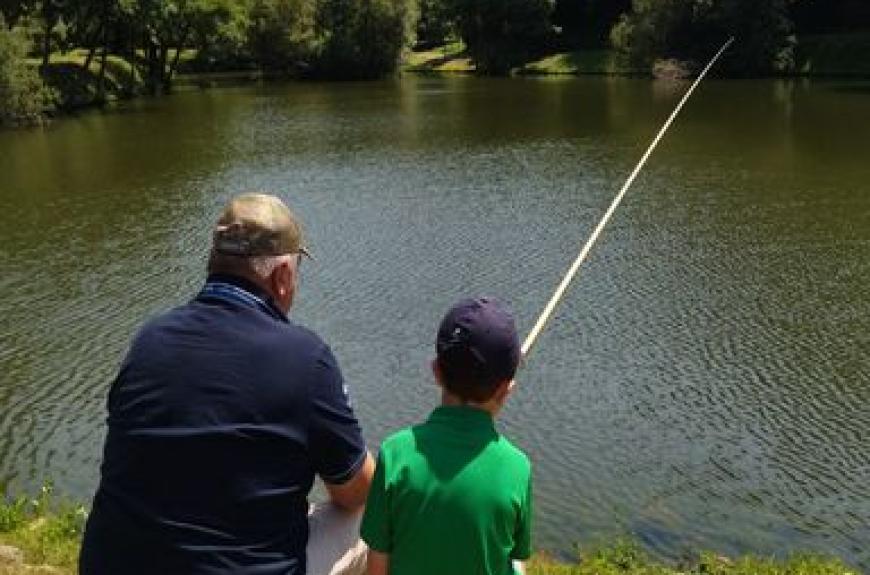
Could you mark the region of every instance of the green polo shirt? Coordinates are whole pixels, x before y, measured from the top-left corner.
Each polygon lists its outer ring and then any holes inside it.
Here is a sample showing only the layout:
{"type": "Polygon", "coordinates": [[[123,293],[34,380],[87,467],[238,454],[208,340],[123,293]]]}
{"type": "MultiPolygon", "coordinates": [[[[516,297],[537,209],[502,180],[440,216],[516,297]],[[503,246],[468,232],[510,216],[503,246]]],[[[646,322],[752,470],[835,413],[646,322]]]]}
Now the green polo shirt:
{"type": "Polygon", "coordinates": [[[486,411],[466,406],[441,406],[434,410],[425,423],[399,431],[385,440],[382,445],[361,528],[362,539],[373,549],[390,555],[390,575],[508,575],[513,574],[512,559],[523,560],[530,557],[531,511],[531,467],[527,456],[496,431],[492,418],[486,411]]]}

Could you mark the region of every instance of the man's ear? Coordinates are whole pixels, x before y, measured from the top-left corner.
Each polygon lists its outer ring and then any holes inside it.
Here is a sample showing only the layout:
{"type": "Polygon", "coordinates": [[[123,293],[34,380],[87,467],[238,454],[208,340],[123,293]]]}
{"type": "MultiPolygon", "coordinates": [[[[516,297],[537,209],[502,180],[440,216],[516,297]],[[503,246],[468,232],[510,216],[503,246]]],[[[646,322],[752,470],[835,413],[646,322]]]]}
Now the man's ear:
{"type": "Polygon", "coordinates": [[[269,283],[272,292],[278,300],[282,300],[286,297],[287,287],[286,276],[289,267],[286,262],[282,262],[274,267],[269,277],[269,283]]]}
{"type": "Polygon", "coordinates": [[[289,262],[285,261],[277,265],[270,276],[269,281],[272,292],[278,301],[286,305],[287,309],[292,304],[294,293],[296,287],[295,276],[296,272],[293,265],[289,262]]]}

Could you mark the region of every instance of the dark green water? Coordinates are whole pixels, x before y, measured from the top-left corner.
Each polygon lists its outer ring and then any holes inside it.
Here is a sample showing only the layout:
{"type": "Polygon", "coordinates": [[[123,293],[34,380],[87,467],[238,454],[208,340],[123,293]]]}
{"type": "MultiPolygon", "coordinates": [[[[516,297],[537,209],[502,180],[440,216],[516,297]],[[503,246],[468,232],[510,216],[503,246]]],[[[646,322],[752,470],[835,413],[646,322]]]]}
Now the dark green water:
{"type": "MultiPolygon", "coordinates": [[[[454,299],[470,294],[491,293],[509,301],[525,334],[590,231],[685,88],[633,80],[501,80],[408,78],[383,84],[269,85],[186,93],[57,122],[46,131],[0,132],[0,479],[20,491],[51,477],[59,490],[85,500],[95,488],[104,428],[104,397],[128,341],[144,318],[190,298],[201,282],[211,222],[224,201],[239,190],[266,189],[282,195],[305,220],[318,263],[306,267],[295,317],[323,335],[337,351],[371,446],[392,429],[420,420],[438,399],[428,371],[437,320],[454,299]]],[[[870,85],[864,83],[710,82],[702,86],[641,175],[534,351],[501,423],[504,431],[530,453],[535,465],[537,546],[568,554],[572,544],[632,533],[657,553],[674,558],[690,547],[729,553],[820,550],[870,569],[870,112],[870,85]]]]}

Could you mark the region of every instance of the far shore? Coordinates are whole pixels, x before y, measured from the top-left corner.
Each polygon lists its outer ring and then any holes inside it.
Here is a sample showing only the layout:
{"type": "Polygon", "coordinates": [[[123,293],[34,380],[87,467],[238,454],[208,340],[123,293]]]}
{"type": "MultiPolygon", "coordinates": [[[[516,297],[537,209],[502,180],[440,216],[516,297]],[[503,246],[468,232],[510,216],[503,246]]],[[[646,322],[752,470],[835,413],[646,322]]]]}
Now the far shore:
{"type": "MultiPolygon", "coordinates": [[[[855,33],[808,36],[797,49],[797,66],[792,72],[776,75],[771,78],[820,78],[870,79],[870,34],[855,33]]],[[[608,48],[592,48],[580,50],[553,52],[516,66],[512,71],[513,76],[588,76],[655,77],[654,66],[643,67],[631,64],[616,51],[608,48]]],[[[475,65],[460,42],[452,42],[443,45],[412,51],[406,58],[402,68],[406,72],[421,73],[476,74],[475,65]]]]}
{"type": "MultiPolygon", "coordinates": [[[[53,55],[45,75],[57,98],[56,115],[63,115],[83,109],[103,106],[108,103],[137,97],[143,93],[143,83],[127,60],[116,55],[108,57],[104,79],[100,82],[98,58],[88,59],[86,49],[77,49],[53,55]]],[[[675,61],[662,61],[661,65],[642,67],[630,64],[613,49],[602,48],[551,53],[516,66],[510,74],[514,76],[541,76],[552,77],[597,76],[649,78],[659,76],[680,77],[692,74],[690,67],[675,61]]],[[[798,66],[793,72],[773,78],[792,78],[870,80],[870,34],[856,34],[837,34],[809,37],[800,45],[798,66]]],[[[299,79],[299,75],[291,72],[262,71],[254,68],[228,69],[203,67],[194,50],[183,50],[179,58],[178,72],[173,77],[172,88],[205,88],[243,83],[273,80],[299,79]]],[[[403,59],[399,72],[411,74],[476,74],[474,63],[460,42],[451,42],[444,45],[409,51],[403,59]]],[[[39,65],[34,59],[30,65],[39,65]]]]}

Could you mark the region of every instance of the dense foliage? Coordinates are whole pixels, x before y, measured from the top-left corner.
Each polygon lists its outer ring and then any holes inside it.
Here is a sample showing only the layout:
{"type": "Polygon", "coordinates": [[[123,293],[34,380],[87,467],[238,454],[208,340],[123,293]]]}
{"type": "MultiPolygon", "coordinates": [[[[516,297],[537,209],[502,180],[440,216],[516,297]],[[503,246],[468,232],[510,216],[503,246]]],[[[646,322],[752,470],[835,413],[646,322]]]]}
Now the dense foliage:
{"type": "Polygon", "coordinates": [[[319,0],[317,15],[318,37],[318,52],[316,60],[316,72],[325,77],[350,79],[383,77],[397,68],[402,50],[409,44],[416,19],[416,3],[411,0],[319,0]]]}
{"type": "Polygon", "coordinates": [[[620,16],[631,9],[631,0],[556,0],[553,16],[553,23],[559,28],[562,47],[567,48],[580,48],[603,47],[609,45],[609,34],[612,27],[619,20],[620,16]]]}
{"type": "Polygon", "coordinates": [[[671,58],[702,64],[731,35],[739,39],[720,69],[732,75],[747,75],[790,71],[795,66],[793,26],[788,16],[787,0],[634,0],[632,11],[624,15],[612,31],[612,39],[615,46],[625,52],[634,62],[648,64],[657,58],[671,58]]]}
{"type": "Polygon", "coordinates": [[[525,61],[534,54],[542,52],[546,47],[551,35],[550,17],[553,7],[551,0],[454,0],[455,17],[461,37],[481,74],[505,74],[513,67],[525,61]]]}
{"type": "Polygon", "coordinates": [[[59,107],[75,107],[143,91],[154,93],[169,91],[181,66],[191,72],[260,69],[270,73],[348,79],[380,78],[396,72],[402,53],[418,39],[420,47],[459,46],[479,74],[506,74],[541,54],[591,48],[602,52],[611,46],[624,56],[622,70],[644,71],[661,59],[676,59],[679,70],[697,69],[730,35],[738,38],[716,72],[734,77],[775,73],[858,73],[865,68],[841,65],[865,47],[870,36],[870,3],[866,0],[33,0],[0,0],[0,14],[4,19],[0,41],[0,121],[13,124],[34,121],[52,104],[45,83],[57,89],[59,107]]]}
{"type": "Polygon", "coordinates": [[[45,88],[36,70],[27,64],[26,58],[30,47],[30,42],[23,29],[10,29],[5,25],[4,17],[0,13],[0,124],[24,124],[37,123],[41,120],[43,112],[51,105],[51,95],[49,90],[45,88]]]}
{"type": "Polygon", "coordinates": [[[306,69],[312,58],[315,48],[315,4],[309,0],[253,0],[251,7],[247,31],[247,48],[252,59],[262,67],[269,70],[291,71],[306,69]]]}
{"type": "Polygon", "coordinates": [[[416,31],[418,46],[427,47],[444,44],[455,31],[455,13],[454,4],[445,0],[419,0],[419,17],[416,31]]]}
{"type": "MultiPolygon", "coordinates": [[[[183,49],[192,48],[205,51],[219,42],[223,42],[238,28],[236,23],[246,13],[242,4],[233,0],[118,0],[121,14],[130,25],[131,36],[129,40],[130,50],[140,49],[144,51],[144,72],[147,86],[153,93],[169,89],[183,49]]],[[[136,54],[131,54],[133,61],[136,54]]]]}

